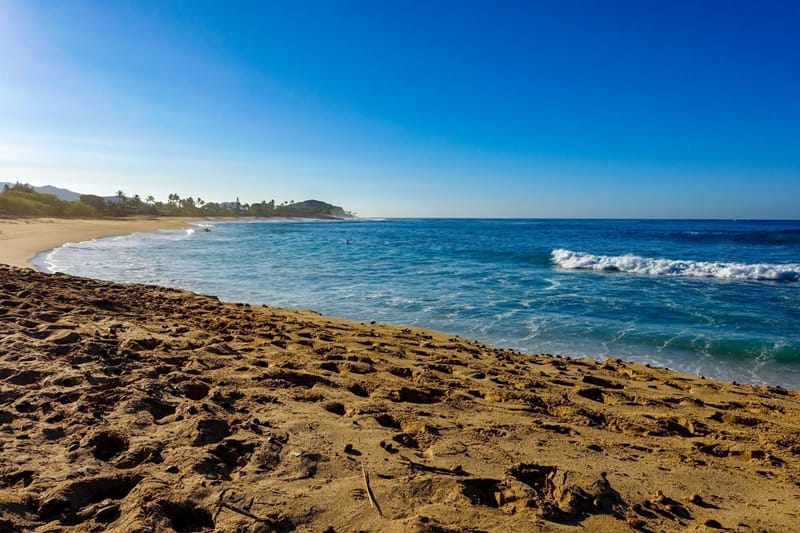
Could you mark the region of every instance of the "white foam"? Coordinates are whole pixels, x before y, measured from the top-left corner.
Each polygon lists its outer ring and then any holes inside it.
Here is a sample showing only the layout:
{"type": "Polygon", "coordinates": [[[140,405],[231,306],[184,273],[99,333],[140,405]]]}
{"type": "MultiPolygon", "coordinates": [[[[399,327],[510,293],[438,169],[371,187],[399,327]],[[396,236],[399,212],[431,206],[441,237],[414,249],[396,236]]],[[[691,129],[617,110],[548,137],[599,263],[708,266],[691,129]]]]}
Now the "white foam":
{"type": "MultiPolygon", "coordinates": [[[[151,244],[189,239],[194,235],[195,229],[187,228],[182,230],[160,230],[155,232],[139,233],[98,238],[80,242],[69,242],[55,248],[39,254],[32,260],[32,264],[44,272],[50,273],[61,272],[107,279],[106,272],[113,271],[122,264],[127,271],[141,269],[137,264],[141,262],[136,256],[134,249],[151,244]]],[[[123,281],[151,282],[154,280],[135,279],[119,279],[123,281]]]]}
{"type": "Polygon", "coordinates": [[[656,276],[661,276],[771,281],[800,281],[800,264],[793,263],[783,264],[775,264],[763,263],[751,264],[727,262],[710,262],[687,260],[677,260],[662,258],[649,258],[628,254],[617,256],[596,255],[564,249],[556,249],[551,252],[553,262],[561,268],[613,272],[620,272],[656,276]]]}

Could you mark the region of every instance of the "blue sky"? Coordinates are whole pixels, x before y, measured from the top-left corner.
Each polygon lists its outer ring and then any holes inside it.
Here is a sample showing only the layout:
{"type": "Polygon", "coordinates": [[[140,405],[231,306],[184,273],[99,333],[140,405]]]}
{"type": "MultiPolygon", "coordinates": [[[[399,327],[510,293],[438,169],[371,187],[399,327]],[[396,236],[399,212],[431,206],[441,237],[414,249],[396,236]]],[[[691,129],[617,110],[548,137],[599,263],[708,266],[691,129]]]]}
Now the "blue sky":
{"type": "Polygon", "coordinates": [[[365,216],[428,216],[800,218],[800,2],[527,1],[345,2],[165,2],[0,0],[0,180],[19,180],[99,194],[113,194],[117,189],[165,199],[170,192],[222,201],[238,196],[245,200],[325,199],[365,216]]]}

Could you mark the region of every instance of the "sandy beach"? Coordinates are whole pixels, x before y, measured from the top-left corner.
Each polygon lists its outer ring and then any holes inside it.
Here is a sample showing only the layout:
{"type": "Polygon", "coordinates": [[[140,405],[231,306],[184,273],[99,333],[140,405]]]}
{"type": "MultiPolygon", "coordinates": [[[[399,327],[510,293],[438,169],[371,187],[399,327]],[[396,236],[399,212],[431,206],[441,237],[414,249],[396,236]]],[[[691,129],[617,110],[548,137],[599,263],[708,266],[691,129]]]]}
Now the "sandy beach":
{"type": "MultiPolygon", "coordinates": [[[[0,531],[407,531],[428,532],[495,531],[793,531],[800,516],[800,393],[780,388],[736,385],[612,359],[600,362],[519,353],[424,329],[346,321],[303,311],[222,302],[212,297],[159,287],[113,283],[0,265],[0,531]]],[[[110,221],[0,220],[0,262],[22,267],[37,252],[68,241],[185,225],[185,219],[110,221]]]]}
{"type": "Polygon", "coordinates": [[[193,219],[184,217],[128,217],[122,218],[87,219],[43,218],[0,218],[0,263],[21,267],[30,267],[28,261],[38,253],[68,242],[78,242],[106,236],[153,231],[160,229],[172,229],[184,227],[193,219]]]}

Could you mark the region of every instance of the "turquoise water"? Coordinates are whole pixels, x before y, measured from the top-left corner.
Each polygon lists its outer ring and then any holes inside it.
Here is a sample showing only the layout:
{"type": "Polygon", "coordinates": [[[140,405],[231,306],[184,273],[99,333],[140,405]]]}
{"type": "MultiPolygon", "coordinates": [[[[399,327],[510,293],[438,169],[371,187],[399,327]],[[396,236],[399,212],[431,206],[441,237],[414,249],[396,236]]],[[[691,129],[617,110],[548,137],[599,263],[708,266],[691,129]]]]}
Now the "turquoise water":
{"type": "Polygon", "coordinates": [[[223,300],[313,309],[322,313],[358,320],[418,325],[529,352],[635,360],[707,376],[752,383],[766,383],[800,388],[800,222],[551,220],[436,220],[270,221],[210,223],[210,233],[197,228],[101,239],[64,246],[37,256],[34,263],[41,269],[112,280],[161,284],[219,296],[223,300]]]}

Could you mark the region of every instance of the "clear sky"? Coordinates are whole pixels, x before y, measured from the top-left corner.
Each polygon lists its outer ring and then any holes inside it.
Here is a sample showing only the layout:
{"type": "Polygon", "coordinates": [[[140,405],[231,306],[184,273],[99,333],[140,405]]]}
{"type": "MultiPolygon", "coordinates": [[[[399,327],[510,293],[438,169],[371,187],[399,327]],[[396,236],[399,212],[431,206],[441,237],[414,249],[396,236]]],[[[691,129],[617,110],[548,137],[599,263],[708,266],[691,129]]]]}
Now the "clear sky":
{"type": "Polygon", "coordinates": [[[576,1],[290,1],[275,2],[0,0],[0,180],[50,184],[86,193],[112,194],[117,190],[165,199],[172,192],[220,202],[239,196],[243,201],[323,199],[366,216],[660,217],[800,218],[800,1],[576,1]]]}

